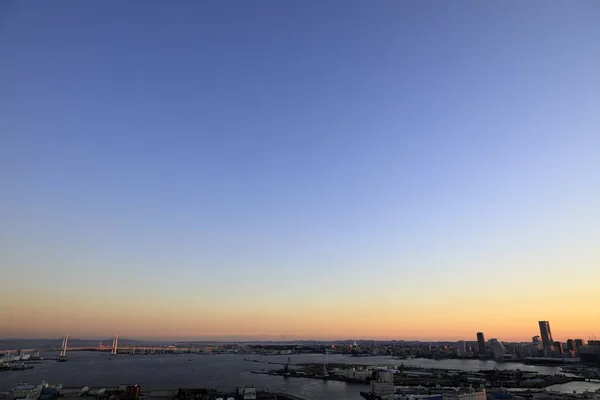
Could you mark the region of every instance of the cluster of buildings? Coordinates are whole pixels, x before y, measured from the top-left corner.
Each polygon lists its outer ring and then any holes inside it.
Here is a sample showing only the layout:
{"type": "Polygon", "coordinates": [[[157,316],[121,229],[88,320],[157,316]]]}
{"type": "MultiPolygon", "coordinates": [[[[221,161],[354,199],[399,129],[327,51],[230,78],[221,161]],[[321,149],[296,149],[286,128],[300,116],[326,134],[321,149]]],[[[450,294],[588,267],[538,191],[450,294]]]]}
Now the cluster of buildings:
{"type": "MultiPolygon", "coordinates": [[[[553,339],[549,321],[538,321],[540,334],[533,336],[531,342],[527,343],[512,343],[502,342],[495,338],[491,338],[487,343],[483,332],[477,332],[477,354],[481,357],[492,357],[496,360],[504,361],[519,360],[545,361],[559,360],[562,362],[566,362],[570,361],[575,362],[579,361],[593,363],[600,363],[600,341],[592,340],[587,343],[582,339],[569,339],[564,343],[553,339]]],[[[461,341],[457,347],[461,348],[461,341]]]]}
{"type": "Polygon", "coordinates": [[[61,385],[54,386],[43,382],[39,385],[20,384],[6,392],[0,392],[0,400],[130,400],[257,400],[270,400],[274,398],[282,400],[303,400],[294,396],[282,393],[272,393],[259,391],[253,386],[244,386],[236,388],[235,392],[225,393],[209,388],[183,388],[172,390],[154,390],[142,392],[139,385],[122,385],[118,387],[97,389],[87,387],[81,388],[65,388],[61,385]]]}
{"type": "Polygon", "coordinates": [[[439,389],[439,393],[425,395],[403,394],[397,393],[394,381],[394,375],[393,371],[387,370],[375,370],[373,378],[370,382],[370,391],[366,393],[361,391],[361,395],[368,400],[390,400],[411,399],[446,400],[487,400],[487,395],[485,389],[476,390],[472,388],[452,389],[439,389]]]}

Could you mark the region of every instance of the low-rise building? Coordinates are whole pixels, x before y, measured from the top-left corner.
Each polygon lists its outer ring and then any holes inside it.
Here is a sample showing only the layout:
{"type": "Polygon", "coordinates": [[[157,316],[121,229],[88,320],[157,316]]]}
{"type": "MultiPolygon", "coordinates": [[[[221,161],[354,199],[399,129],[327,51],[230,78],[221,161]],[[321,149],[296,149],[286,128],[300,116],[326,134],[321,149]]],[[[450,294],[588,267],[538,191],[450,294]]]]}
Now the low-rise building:
{"type": "Polygon", "coordinates": [[[376,396],[382,396],[391,395],[395,394],[395,387],[393,377],[393,372],[388,370],[379,370],[373,372],[373,378],[371,381],[371,393],[376,396]]]}
{"type": "Polygon", "coordinates": [[[487,400],[487,395],[485,389],[479,391],[469,390],[460,390],[452,393],[444,393],[443,399],[446,400],[487,400]]]}
{"type": "Polygon", "coordinates": [[[361,369],[357,370],[355,367],[351,369],[337,369],[332,372],[336,375],[341,376],[350,379],[363,380],[367,380],[371,378],[373,374],[372,370],[366,369],[361,369]]]}

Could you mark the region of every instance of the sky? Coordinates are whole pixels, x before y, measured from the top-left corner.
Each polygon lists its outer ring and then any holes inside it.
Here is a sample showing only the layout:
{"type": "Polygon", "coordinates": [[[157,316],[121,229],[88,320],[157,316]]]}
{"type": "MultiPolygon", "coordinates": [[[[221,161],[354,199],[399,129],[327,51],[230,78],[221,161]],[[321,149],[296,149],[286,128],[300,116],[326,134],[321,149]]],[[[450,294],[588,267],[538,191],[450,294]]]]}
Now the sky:
{"type": "Polygon", "coordinates": [[[600,334],[600,89],[600,4],[596,1],[312,1],[66,1],[56,2],[3,1],[0,5],[0,337],[111,337],[199,339],[366,339],[475,340],[476,331],[503,340],[528,340],[539,331],[537,320],[549,320],[556,340],[600,334]]]}

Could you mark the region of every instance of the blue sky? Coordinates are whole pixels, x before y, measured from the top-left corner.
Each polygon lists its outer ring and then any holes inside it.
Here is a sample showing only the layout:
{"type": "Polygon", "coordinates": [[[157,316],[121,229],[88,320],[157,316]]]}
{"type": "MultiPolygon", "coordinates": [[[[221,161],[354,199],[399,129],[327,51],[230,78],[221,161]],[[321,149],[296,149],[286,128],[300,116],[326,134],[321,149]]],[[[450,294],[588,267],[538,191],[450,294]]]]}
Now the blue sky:
{"type": "MultiPolygon", "coordinates": [[[[484,298],[518,312],[521,302],[535,301],[542,320],[557,306],[578,308],[582,298],[539,297],[577,286],[597,300],[580,277],[597,278],[600,202],[600,6],[596,1],[316,2],[198,2],[194,1],[15,3],[0,4],[0,263],[8,303],[19,306],[1,315],[11,322],[0,335],[52,335],[63,331],[53,323],[29,323],[26,317],[52,314],[61,326],[91,318],[98,323],[78,335],[89,336],[134,317],[147,307],[172,314],[170,322],[152,319],[153,335],[174,335],[173,325],[189,336],[268,333],[298,335],[428,336],[427,320],[449,315],[445,307],[462,310],[460,328],[448,328],[447,337],[496,321],[482,310],[474,316],[466,309],[484,298]],[[346,307],[369,310],[385,303],[421,330],[412,331],[377,320],[347,327],[346,307]],[[173,310],[186,310],[208,323],[193,326],[173,310]],[[307,332],[289,329],[288,311],[297,314],[307,332]],[[55,296],[56,285],[69,287],[76,304],[55,296]],[[238,310],[255,318],[235,326],[238,310]],[[432,309],[410,314],[424,305],[432,309]]],[[[571,326],[600,326],[600,321],[581,318],[571,326]]],[[[149,328],[130,329],[131,336],[149,335],[149,328]]]]}

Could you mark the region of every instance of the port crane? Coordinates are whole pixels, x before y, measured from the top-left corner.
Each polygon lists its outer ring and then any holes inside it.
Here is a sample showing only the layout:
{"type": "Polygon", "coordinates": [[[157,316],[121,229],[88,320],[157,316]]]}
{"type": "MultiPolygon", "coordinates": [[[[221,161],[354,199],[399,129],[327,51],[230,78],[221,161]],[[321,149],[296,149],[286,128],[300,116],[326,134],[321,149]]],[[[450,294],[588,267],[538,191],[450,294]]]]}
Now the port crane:
{"type": "Polygon", "coordinates": [[[289,365],[290,367],[291,362],[291,358],[289,357],[288,356],[286,364],[284,366],[284,374],[289,374],[290,370],[289,365]]]}

